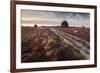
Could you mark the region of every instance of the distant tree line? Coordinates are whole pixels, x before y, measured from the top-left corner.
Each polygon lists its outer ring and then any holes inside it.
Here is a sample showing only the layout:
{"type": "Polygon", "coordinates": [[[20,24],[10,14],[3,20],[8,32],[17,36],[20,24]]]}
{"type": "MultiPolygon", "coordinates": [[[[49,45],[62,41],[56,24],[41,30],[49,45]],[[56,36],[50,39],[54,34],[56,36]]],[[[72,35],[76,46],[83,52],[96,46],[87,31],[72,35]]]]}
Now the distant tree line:
{"type": "MultiPolygon", "coordinates": [[[[61,22],[61,27],[66,28],[70,27],[69,26],[69,25],[68,21],[65,20],[61,22]]],[[[37,24],[35,24],[34,26],[36,29],[37,25],[37,24]]]]}

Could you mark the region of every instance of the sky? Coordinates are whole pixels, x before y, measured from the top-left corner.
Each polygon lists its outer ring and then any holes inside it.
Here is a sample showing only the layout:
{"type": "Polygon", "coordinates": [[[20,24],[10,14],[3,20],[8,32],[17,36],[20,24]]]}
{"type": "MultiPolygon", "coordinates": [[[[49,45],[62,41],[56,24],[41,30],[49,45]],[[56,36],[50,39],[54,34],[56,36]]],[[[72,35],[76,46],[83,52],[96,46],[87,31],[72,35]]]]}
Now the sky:
{"type": "Polygon", "coordinates": [[[62,21],[66,20],[69,24],[69,26],[82,27],[83,26],[90,27],[90,14],[89,13],[85,13],[73,12],[66,12],[52,11],[43,11],[29,10],[21,10],[21,20],[22,26],[34,26],[36,24],[39,26],[60,26],[62,22],[62,21]]]}

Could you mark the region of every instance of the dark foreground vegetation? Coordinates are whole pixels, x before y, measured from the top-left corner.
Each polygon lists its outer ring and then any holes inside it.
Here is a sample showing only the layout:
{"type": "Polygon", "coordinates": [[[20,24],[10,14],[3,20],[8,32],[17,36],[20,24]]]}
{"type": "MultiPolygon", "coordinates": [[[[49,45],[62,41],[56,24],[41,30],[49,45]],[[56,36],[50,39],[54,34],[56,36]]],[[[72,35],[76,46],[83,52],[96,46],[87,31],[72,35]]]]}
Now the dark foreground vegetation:
{"type": "MultiPolygon", "coordinates": [[[[62,39],[54,33],[47,28],[45,27],[35,27],[37,28],[29,27],[22,27],[21,32],[21,42],[22,40],[21,45],[21,62],[41,62],[54,61],[58,61],[73,60],[84,60],[86,59],[84,55],[83,55],[77,50],[72,46],[68,44],[62,39]]],[[[59,28],[59,30],[64,31],[66,30],[59,28]]],[[[89,41],[90,40],[86,38],[85,40],[89,41]]],[[[70,32],[72,29],[69,31],[70,32]]],[[[73,34],[72,32],[71,34],[73,34]]]]}

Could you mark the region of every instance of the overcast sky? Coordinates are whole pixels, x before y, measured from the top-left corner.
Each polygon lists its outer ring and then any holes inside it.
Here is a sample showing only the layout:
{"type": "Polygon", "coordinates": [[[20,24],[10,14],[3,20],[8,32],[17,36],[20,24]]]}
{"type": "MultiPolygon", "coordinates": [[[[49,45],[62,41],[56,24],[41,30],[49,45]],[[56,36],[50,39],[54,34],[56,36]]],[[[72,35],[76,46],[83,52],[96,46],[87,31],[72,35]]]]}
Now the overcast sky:
{"type": "Polygon", "coordinates": [[[22,26],[34,26],[34,24],[37,24],[39,26],[60,26],[62,21],[64,20],[68,21],[69,25],[70,26],[74,26],[79,27],[84,26],[89,27],[90,25],[90,14],[89,13],[85,13],[71,12],[65,12],[51,11],[41,11],[27,10],[21,10],[21,14],[22,18],[21,17],[22,26]]]}

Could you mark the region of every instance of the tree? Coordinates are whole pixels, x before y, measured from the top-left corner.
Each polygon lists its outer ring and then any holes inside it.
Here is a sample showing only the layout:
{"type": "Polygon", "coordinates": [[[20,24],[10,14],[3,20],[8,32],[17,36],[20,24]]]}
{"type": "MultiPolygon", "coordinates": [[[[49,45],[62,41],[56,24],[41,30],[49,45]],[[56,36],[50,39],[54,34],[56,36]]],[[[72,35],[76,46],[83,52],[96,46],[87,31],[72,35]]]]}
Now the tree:
{"type": "Polygon", "coordinates": [[[67,27],[68,29],[69,25],[68,22],[65,20],[61,23],[61,27],[67,27]]]}
{"type": "Polygon", "coordinates": [[[35,27],[37,27],[36,23],[34,26],[35,27]]]}

